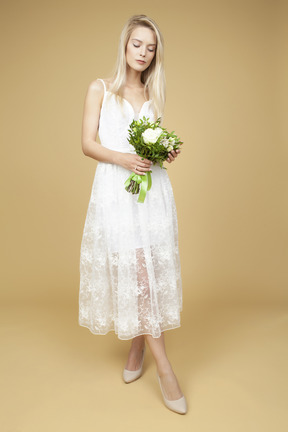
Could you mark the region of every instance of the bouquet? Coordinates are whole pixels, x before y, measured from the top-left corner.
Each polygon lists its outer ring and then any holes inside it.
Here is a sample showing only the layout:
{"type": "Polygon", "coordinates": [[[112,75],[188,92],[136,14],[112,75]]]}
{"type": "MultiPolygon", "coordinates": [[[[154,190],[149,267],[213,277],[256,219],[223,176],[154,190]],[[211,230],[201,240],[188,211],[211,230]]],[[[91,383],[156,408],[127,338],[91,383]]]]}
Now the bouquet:
{"type": "MultiPolygon", "coordinates": [[[[150,122],[144,115],[141,119],[132,121],[128,130],[129,135],[128,142],[134,147],[136,152],[140,157],[149,159],[154,165],[158,163],[161,168],[166,169],[163,165],[163,163],[167,158],[170,151],[178,149],[183,142],[174,134],[174,131],[168,134],[167,129],[160,127],[161,117],[160,117],[154,122],[150,122]]],[[[143,203],[145,199],[147,191],[151,189],[152,184],[151,171],[149,171],[143,175],[139,175],[132,173],[126,181],[124,185],[127,192],[134,194],[139,194],[138,202],[143,203]]]]}

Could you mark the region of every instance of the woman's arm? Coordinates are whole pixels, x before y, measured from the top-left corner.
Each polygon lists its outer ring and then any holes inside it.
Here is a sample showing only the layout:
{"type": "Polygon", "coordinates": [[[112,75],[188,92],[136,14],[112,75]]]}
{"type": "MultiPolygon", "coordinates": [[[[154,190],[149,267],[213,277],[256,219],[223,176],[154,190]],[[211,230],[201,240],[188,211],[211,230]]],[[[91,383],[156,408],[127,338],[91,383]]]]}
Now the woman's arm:
{"type": "Polygon", "coordinates": [[[146,159],[143,160],[139,155],[119,152],[104,147],[99,143],[95,142],[99,125],[99,120],[102,103],[104,95],[104,90],[103,85],[100,80],[96,80],[91,82],[88,88],[84,104],[84,109],[82,127],[82,150],[85,155],[102,162],[117,164],[140,175],[150,170],[151,162],[146,159]]]}
{"type": "Polygon", "coordinates": [[[99,125],[99,120],[100,114],[104,93],[103,84],[96,80],[91,82],[88,88],[84,104],[84,109],[82,127],[82,150],[85,155],[102,162],[115,163],[114,161],[117,157],[117,152],[104,147],[99,143],[96,142],[96,138],[99,125]]]}

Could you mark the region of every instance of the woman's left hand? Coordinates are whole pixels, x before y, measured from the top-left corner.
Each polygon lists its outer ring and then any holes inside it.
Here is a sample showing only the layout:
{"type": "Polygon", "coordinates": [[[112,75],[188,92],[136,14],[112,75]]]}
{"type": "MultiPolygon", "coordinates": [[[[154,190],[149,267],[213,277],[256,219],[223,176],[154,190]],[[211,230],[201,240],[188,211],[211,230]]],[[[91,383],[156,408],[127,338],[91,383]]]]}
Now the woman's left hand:
{"type": "Polygon", "coordinates": [[[170,153],[169,151],[168,158],[165,160],[169,163],[173,162],[180,153],[182,151],[179,149],[175,150],[177,151],[173,150],[170,153]]]}

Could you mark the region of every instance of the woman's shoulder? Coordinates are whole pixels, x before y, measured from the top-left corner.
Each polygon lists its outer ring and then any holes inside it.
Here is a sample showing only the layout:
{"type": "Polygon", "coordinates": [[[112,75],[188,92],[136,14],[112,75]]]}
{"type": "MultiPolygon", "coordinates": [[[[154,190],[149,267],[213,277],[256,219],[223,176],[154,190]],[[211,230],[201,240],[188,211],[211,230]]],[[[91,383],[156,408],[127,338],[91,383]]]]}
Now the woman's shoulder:
{"type": "Polygon", "coordinates": [[[93,95],[103,98],[106,89],[108,91],[112,83],[112,78],[97,78],[95,79],[89,83],[88,88],[88,92],[93,95]],[[104,81],[104,86],[103,84],[104,81]]]}
{"type": "Polygon", "coordinates": [[[95,79],[89,83],[89,89],[93,91],[98,92],[102,90],[103,93],[103,82],[104,80],[100,78],[97,78],[95,79]]]}
{"type": "Polygon", "coordinates": [[[91,98],[91,100],[98,101],[100,101],[100,105],[102,106],[102,102],[104,97],[105,91],[106,87],[105,89],[106,84],[105,80],[100,78],[96,78],[89,83],[87,93],[87,97],[91,98]],[[103,82],[104,80],[105,84],[103,86],[103,82]]]}
{"type": "Polygon", "coordinates": [[[113,82],[113,78],[98,78],[94,80],[90,83],[90,85],[91,87],[97,89],[103,88],[103,82],[104,82],[106,90],[109,90],[113,82]]]}
{"type": "Polygon", "coordinates": [[[92,95],[98,96],[102,97],[104,94],[104,89],[103,84],[100,79],[95,79],[89,83],[88,88],[88,93],[90,93],[92,95]]]}

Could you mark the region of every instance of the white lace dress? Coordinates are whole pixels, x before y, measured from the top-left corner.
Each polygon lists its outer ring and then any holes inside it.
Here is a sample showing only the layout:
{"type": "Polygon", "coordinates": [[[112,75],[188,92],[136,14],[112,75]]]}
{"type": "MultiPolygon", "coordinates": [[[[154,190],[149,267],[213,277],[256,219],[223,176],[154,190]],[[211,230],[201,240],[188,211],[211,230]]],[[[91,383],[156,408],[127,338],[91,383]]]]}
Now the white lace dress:
{"type": "MultiPolygon", "coordinates": [[[[120,339],[129,339],[144,334],[149,334],[156,338],[160,337],[162,331],[179,327],[182,307],[182,289],[178,240],[177,214],[171,184],[166,170],[152,164],[152,187],[147,193],[144,203],[137,203],[138,195],[133,195],[125,190],[124,183],[131,172],[115,164],[98,162],[95,174],[82,237],[80,256],[79,325],[86,327],[94,334],[106,334],[113,329],[120,339]]],[[[99,121],[99,138],[104,147],[121,152],[136,153],[127,140],[129,125],[136,116],[132,106],[125,98],[122,110],[114,95],[106,89],[105,81],[101,80],[105,91],[99,121]]],[[[156,120],[149,101],[144,103],[138,115],[149,117],[152,121],[156,120]]]]}

